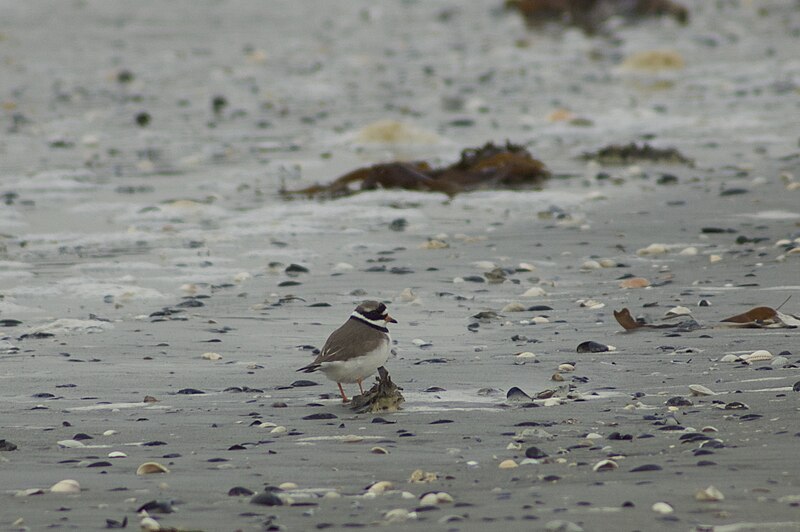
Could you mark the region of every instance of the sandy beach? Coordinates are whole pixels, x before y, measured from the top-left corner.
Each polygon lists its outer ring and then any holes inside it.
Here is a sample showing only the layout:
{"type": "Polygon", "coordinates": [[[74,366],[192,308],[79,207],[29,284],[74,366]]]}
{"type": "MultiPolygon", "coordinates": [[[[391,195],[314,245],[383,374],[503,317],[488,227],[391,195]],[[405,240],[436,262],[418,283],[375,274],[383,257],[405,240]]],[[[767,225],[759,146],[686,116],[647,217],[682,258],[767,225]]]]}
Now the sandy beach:
{"type": "Polygon", "coordinates": [[[793,320],[800,316],[800,61],[800,10],[794,2],[687,3],[692,17],[685,27],[668,18],[609,23],[608,34],[592,35],[560,26],[532,29],[499,2],[149,2],[83,1],[52,3],[4,2],[0,33],[0,409],[0,530],[341,530],[382,526],[392,530],[800,531],[800,346],[793,320]],[[454,195],[403,190],[375,190],[333,200],[283,199],[279,190],[329,182],[354,168],[398,159],[451,164],[463,149],[506,140],[523,145],[553,173],[541,190],[487,190],[454,195]],[[382,300],[399,323],[390,325],[394,346],[386,368],[406,399],[400,412],[358,415],[341,402],[335,383],[318,374],[296,373],[363,299],[382,300]],[[580,157],[608,145],[634,142],[676,149],[691,163],[638,160],[616,165],[580,157]],[[789,326],[754,320],[749,328],[722,321],[757,307],[777,308],[789,326]],[[664,67],[640,66],[630,58],[655,49],[681,59],[664,67]],[[613,316],[625,307],[646,326],[627,332],[613,316]]]}

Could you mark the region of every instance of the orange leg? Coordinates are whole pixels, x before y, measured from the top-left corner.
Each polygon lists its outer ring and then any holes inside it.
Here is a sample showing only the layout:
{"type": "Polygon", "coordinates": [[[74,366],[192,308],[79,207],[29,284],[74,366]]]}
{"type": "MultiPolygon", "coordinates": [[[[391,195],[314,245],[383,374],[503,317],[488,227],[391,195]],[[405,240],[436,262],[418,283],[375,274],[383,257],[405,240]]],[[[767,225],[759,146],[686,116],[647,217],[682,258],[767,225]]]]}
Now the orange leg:
{"type": "Polygon", "coordinates": [[[343,389],[341,383],[337,383],[338,386],[344,403],[348,402],[348,398],[347,398],[343,389]]]}
{"type": "Polygon", "coordinates": [[[357,382],[362,396],[365,393],[362,386],[362,380],[359,379],[357,382]]]}

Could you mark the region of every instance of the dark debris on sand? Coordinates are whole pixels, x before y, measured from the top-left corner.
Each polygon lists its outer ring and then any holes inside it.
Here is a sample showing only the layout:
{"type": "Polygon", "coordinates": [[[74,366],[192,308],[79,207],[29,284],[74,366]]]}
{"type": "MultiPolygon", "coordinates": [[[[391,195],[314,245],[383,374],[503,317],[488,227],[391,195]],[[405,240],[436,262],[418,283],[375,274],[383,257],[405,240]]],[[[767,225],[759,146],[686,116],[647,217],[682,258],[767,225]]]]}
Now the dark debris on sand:
{"type": "Polygon", "coordinates": [[[506,0],[505,5],[507,9],[518,11],[524,17],[527,27],[536,28],[549,23],[556,23],[579,28],[589,35],[603,32],[605,23],[612,17],[620,17],[631,23],[644,18],[668,16],[682,24],[687,24],[689,20],[689,12],[686,7],[670,0],[506,0]]]}
{"type": "Polygon", "coordinates": [[[362,395],[354,396],[351,401],[350,407],[358,413],[369,413],[392,412],[398,411],[405,400],[401,392],[401,389],[393,383],[386,369],[382,366],[378,368],[378,376],[373,387],[362,395]]]}
{"type": "Polygon", "coordinates": [[[360,191],[397,188],[411,190],[439,192],[452,196],[462,192],[484,189],[520,189],[540,187],[550,174],[543,162],[536,159],[522,146],[508,143],[504,146],[498,146],[490,142],[479,148],[464,149],[458,162],[443,168],[432,168],[428,163],[416,161],[410,162],[395,161],[357,169],[342,176],[327,185],[314,185],[298,190],[281,190],[283,197],[302,196],[324,198],[334,198],[352,195],[360,191]],[[350,187],[360,183],[359,189],[350,187]]]}

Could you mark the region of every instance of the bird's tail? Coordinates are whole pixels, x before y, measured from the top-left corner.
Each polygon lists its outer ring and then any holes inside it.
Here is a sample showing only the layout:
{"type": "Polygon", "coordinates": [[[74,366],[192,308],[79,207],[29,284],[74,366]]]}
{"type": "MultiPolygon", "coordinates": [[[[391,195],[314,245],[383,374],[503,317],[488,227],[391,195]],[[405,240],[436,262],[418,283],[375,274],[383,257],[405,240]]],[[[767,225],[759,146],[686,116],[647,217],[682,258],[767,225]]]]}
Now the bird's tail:
{"type": "Polygon", "coordinates": [[[315,364],[311,364],[306,366],[298,369],[296,371],[298,372],[311,373],[315,371],[321,367],[321,365],[319,364],[315,364]]]}

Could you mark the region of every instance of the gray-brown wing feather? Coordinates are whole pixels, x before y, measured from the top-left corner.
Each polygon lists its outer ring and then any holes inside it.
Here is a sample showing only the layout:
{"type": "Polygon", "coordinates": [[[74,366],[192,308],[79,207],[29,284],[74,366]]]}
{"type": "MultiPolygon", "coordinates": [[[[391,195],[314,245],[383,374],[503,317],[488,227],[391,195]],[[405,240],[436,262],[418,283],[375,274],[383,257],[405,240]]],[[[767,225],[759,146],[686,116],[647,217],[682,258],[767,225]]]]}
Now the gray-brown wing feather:
{"type": "Polygon", "coordinates": [[[381,347],[382,343],[388,341],[388,336],[354,319],[350,319],[332,333],[326,341],[320,353],[312,363],[297,370],[309,373],[318,369],[322,363],[341,361],[373,351],[381,347]]]}

